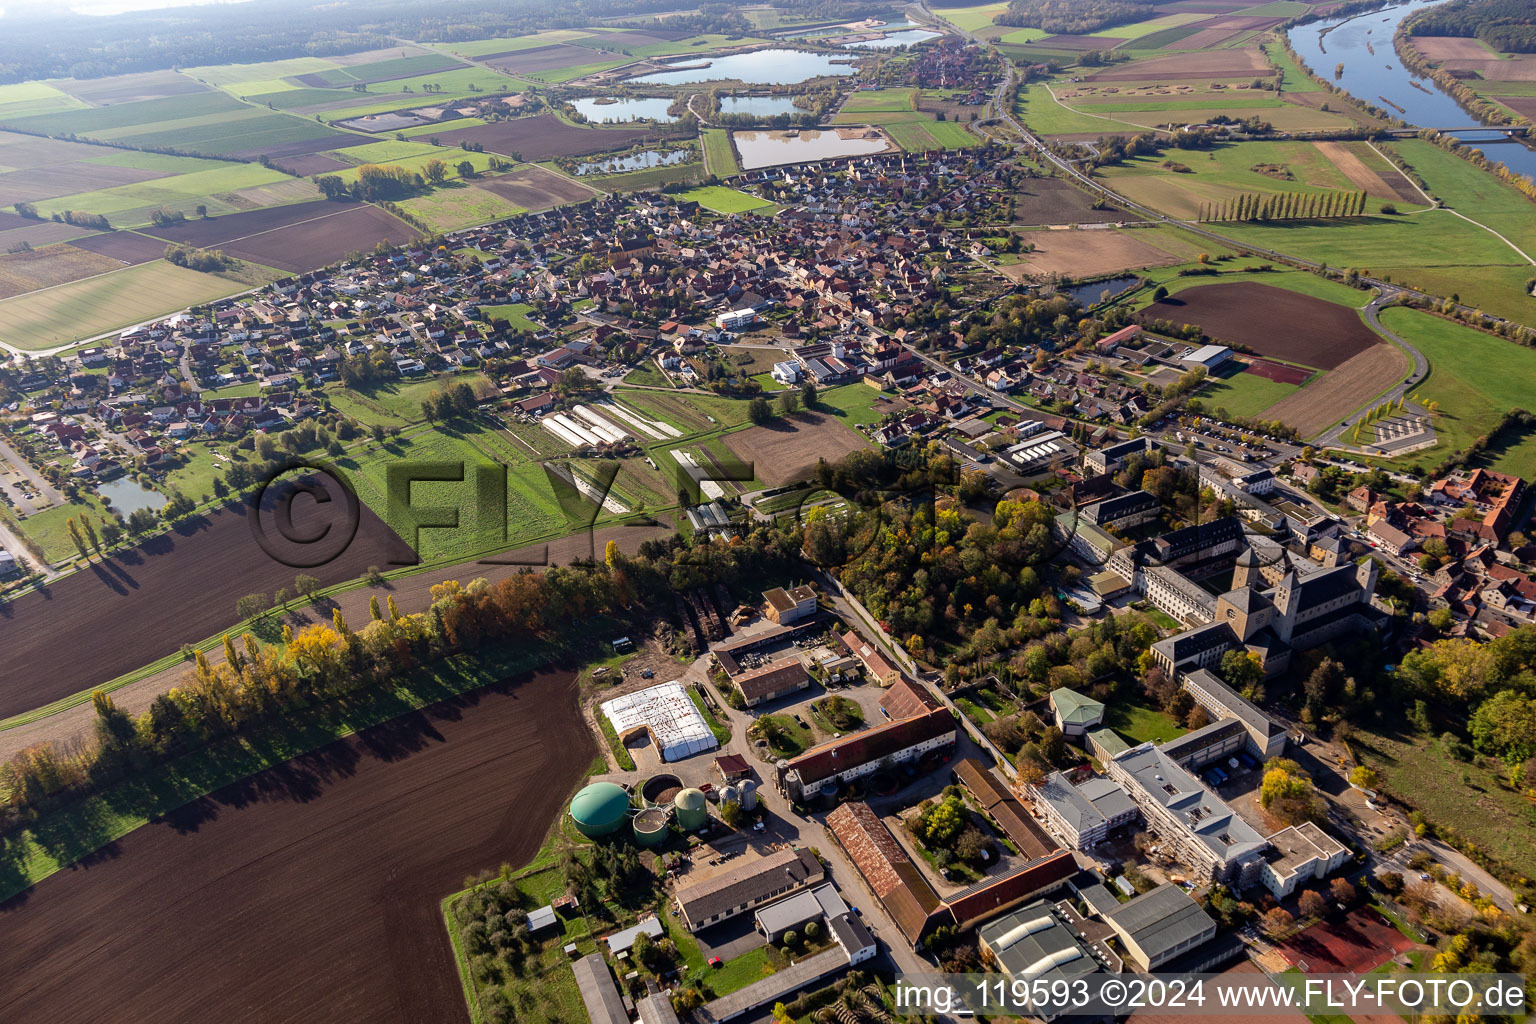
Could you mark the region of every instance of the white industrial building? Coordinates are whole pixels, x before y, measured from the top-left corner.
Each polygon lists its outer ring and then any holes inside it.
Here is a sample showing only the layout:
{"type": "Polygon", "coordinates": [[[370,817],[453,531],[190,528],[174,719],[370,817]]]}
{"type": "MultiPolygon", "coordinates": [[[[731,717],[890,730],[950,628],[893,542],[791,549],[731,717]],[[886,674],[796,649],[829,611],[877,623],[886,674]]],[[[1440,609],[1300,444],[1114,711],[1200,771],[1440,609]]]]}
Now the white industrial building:
{"type": "Polygon", "coordinates": [[[671,681],[604,702],[601,711],[613,727],[621,741],[638,731],[647,731],[663,761],[674,761],[717,748],[719,744],[702,715],[689,696],[681,682],[671,681]]]}

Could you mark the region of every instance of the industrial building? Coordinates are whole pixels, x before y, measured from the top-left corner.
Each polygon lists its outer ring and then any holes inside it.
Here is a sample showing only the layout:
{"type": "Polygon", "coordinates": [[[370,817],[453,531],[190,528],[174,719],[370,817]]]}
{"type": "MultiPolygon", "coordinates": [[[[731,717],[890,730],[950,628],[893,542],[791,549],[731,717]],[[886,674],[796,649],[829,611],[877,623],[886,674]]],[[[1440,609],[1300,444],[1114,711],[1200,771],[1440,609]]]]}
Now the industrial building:
{"type": "Polygon", "coordinates": [[[953,714],[920,684],[901,678],[881,699],[880,706],[890,723],[869,728],[809,749],[793,759],[777,762],[776,783],[780,793],[795,801],[803,801],[837,789],[853,779],[871,774],[884,765],[906,764],[929,752],[952,749],[956,740],[956,724],[953,714]]]}
{"type": "Polygon", "coordinates": [[[1209,941],[1216,935],[1216,923],[1189,894],[1177,885],[1166,883],[1106,912],[1104,917],[1121,941],[1131,961],[1142,971],[1154,971],[1209,941]]]}
{"type": "MultiPolygon", "coordinates": [[[[1015,982],[1025,982],[1020,994],[1027,997],[1041,984],[1040,991],[1048,992],[1052,982],[1071,982],[1099,972],[1119,973],[1122,965],[1119,957],[1103,940],[1093,941],[1080,928],[1080,919],[1068,904],[1040,900],[989,922],[978,931],[979,946],[991,956],[999,971],[1015,982]]],[[[1051,1021],[1062,1014],[1052,1014],[1032,1003],[1026,1003],[1032,1016],[1051,1021]]],[[[1075,1014],[1073,1020],[1094,1019],[1075,1014]]]]}
{"type": "Polygon", "coordinates": [[[800,585],[788,589],[782,588],[773,588],[763,593],[763,609],[765,617],[782,625],[789,625],[814,615],[817,609],[817,599],[815,589],[808,585],[800,585]]]}
{"type": "Polygon", "coordinates": [[[799,657],[792,653],[736,677],[731,681],[740,694],[746,706],[752,707],[810,687],[810,677],[799,657]]]}
{"type": "Polygon", "coordinates": [[[798,889],[821,883],[825,876],[824,868],[809,849],[783,849],[742,863],[703,881],[677,887],[674,897],[681,918],[690,931],[696,931],[736,916],[798,889]]]}
{"type": "Polygon", "coordinates": [[[848,912],[848,907],[833,885],[823,884],[814,888],[804,889],[788,897],[759,908],[754,915],[757,930],[772,944],[778,944],[785,932],[792,930],[803,933],[804,926],[811,922],[824,922],[848,912]]]}
{"type": "Polygon", "coordinates": [[[647,733],[663,761],[674,761],[717,748],[719,744],[702,715],[679,681],[671,681],[604,702],[600,709],[622,742],[638,732],[647,733]]]}
{"type": "Polygon", "coordinates": [[[583,957],[571,964],[576,982],[592,1024],[630,1024],[630,1018],[616,984],[602,955],[594,952],[583,957]]]}

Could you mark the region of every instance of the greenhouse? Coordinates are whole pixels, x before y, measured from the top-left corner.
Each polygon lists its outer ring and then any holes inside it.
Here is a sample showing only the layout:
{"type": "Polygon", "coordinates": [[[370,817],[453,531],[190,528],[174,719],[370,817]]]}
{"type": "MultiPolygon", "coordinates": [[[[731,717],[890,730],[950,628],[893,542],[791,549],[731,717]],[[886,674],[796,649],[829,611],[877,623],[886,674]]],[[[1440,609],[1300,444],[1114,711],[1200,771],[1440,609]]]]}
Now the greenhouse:
{"type": "Polygon", "coordinates": [[[601,710],[622,741],[640,730],[648,732],[663,761],[674,761],[717,748],[718,742],[681,682],[671,681],[602,703],[601,710]]]}

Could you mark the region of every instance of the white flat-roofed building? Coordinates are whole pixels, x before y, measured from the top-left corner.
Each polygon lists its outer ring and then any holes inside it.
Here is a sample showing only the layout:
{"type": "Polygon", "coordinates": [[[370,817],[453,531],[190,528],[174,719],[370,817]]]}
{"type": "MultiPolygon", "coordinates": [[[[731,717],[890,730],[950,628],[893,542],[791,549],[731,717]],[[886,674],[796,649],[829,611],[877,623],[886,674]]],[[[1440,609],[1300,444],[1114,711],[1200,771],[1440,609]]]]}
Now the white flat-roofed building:
{"type": "Polygon", "coordinates": [[[1324,878],[1344,865],[1349,858],[1349,849],[1311,822],[1304,822],[1275,833],[1268,838],[1277,855],[1264,865],[1261,875],[1262,882],[1277,899],[1283,899],[1294,893],[1298,886],[1324,878]]]}

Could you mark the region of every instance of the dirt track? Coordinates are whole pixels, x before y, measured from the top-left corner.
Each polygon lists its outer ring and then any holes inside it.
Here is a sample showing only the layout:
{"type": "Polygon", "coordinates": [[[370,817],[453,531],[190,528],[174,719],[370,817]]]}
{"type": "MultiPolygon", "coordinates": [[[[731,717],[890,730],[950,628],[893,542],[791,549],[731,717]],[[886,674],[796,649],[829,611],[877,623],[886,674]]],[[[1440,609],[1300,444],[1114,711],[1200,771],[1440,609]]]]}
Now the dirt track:
{"type": "Polygon", "coordinates": [[[147,825],[116,843],[90,866],[55,875],[0,910],[8,965],[26,965],[0,985],[0,1018],[11,1024],[126,1022],[252,1024],[440,1024],[468,1020],[438,904],[472,872],[528,860],[596,749],[576,707],[571,673],[550,671],[430,707],[246,780],[183,808],[169,822],[147,825]]]}

